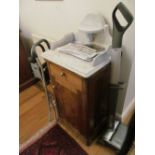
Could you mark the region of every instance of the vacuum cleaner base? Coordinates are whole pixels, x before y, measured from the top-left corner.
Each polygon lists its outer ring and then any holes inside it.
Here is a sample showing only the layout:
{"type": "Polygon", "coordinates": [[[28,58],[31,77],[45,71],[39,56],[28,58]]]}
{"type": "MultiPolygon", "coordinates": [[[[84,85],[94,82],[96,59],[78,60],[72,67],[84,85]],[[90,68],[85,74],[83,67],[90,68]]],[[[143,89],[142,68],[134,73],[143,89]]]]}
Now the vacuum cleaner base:
{"type": "Polygon", "coordinates": [[[123,124],[118,121],[115,121],[114,126],[114,128],[112,129],[107,129],[107,131],[103,133],[103,134],[99,140],[99,143],[102,144],[107,144],[113,147],[118,150],[120,150],[122,146],[125,139],[127,133],[127,129],[128,129],[126,125],[123,124]]]}

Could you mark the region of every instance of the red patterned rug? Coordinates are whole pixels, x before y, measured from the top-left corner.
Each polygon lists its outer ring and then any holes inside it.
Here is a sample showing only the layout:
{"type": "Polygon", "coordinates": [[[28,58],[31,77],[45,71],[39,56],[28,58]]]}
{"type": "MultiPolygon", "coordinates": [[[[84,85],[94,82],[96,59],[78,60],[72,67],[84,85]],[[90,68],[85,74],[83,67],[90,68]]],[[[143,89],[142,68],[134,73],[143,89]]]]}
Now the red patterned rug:
{"type": "Polygon", "coordinates": [[[21,151],[20,155],[89,155],[75,142],[76,141],[72,139],[60,126],[57,125],[51,129],[43,136],[33,144],[26,149],[22,152],[21,151]]]}

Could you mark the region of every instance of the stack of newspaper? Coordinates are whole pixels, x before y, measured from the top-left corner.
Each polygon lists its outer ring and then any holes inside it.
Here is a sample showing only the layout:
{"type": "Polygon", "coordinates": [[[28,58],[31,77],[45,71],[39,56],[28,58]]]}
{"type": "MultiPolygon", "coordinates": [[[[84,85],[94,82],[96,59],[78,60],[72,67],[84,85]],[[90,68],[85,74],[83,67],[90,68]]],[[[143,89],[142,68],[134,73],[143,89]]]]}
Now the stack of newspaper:
{"type": "Polygon", "coordinates": [[[71,43],[67,44],[56,49],[60,52],[64,52],[63,53],[71,55],[86,61],[92,61],[95,56],[97,55],[97,51],[94,49],[89,47],[82,44],[76,43],[71,43]]]}

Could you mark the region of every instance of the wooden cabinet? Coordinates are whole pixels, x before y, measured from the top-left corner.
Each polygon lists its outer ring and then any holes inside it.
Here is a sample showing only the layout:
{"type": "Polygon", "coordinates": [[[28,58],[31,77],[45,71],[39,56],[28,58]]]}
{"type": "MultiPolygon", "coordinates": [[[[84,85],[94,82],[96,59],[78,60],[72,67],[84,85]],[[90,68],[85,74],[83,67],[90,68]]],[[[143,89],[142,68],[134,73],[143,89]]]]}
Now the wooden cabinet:
{"type": "Polygon", "coordinates": [[[90,144],[92,140],[96,137],[97,133],[106,125],[108,117],[108,91],[110,75],[110,63],[105,66],[92,76],[88,78],[84,78],[62,67],[50,62],[48,62],[48,66],[50,74],[52,81],[52,83],[56,97],[60,117],[64,119],[68,122],[82,134],[86,139],[88,144],[90,144]]]}

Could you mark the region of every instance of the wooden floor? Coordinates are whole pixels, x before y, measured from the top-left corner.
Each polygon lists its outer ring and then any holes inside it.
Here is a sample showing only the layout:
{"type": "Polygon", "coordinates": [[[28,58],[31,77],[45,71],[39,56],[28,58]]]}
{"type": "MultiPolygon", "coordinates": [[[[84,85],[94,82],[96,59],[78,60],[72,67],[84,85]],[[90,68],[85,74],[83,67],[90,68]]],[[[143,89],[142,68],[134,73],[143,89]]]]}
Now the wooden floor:
{"type": "MultiPolygon", "coordinates": [[[[46,126],[48,123],[48,108],[46,99],[43,91],[37,86],[39,85],[34,85],[20,93],[20,110],[19,114],[20,124],[20,138],[19,140],[21,145],[23,143],[31,137],[38,131],[42,128],[46,126]]],[[[85,145],[85,142],[82,136],[74,129],[68,124],[65,122],[61,120],[59,123],[66,132],[73,138],[74,138],[77,143],[90,155],[115,155],[114,151],[108,147],[104,147],[97,144],[95,142],[90,146],[89,147],[85,145]]],[[[54,114],[52,114],[53,117],[51,118],[54,118],[54,114]]],[[[132,155],[134,155],[133,153],[132,151],[132,155]]]]}
{"type": "Polygon", "coordinates": [[[21,144],[27,140],[35,133],[44,126],[48,123],[48,110],[47,103],[45,97],[44,92],[39,89],[37,85],[34,85],[20,93],[19,97],[20,105],[19,117],[20,125],[19,124],[20,132],[20,144],[21,144]]]}

